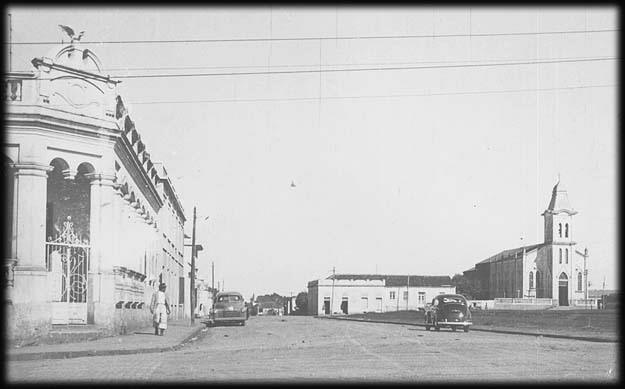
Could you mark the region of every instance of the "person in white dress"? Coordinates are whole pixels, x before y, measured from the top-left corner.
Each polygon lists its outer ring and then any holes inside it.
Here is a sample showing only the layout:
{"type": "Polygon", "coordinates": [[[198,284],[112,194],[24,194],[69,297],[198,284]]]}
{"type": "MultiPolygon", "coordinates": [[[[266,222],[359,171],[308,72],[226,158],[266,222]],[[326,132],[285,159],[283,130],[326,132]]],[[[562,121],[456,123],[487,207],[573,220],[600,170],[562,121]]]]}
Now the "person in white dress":
{"type": "Polygon", "coordinates": [[[150,310],[153,316],[153,323],[155,330],[155,335],[163,336],[165,331],[167,328],[167,319],[170,312],[170,307],[168,299],[165,293],[166,286],[164,283],[159,285],[159,290],[153,293],[150,306],[150,310]]]}

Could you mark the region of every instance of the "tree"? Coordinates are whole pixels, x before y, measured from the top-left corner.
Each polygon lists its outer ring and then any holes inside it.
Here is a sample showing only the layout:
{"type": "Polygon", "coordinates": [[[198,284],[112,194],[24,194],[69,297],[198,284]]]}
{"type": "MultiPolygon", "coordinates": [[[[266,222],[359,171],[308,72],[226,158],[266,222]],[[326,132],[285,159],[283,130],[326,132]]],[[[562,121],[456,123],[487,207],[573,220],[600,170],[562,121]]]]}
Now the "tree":
{"type": "Polygon", "coordinates": [[[468,299],[476,299],[481,295],[480,290],[470,279],[461,274],[455,274],[452,278],[452,285],[456,286],[456,293],[460,294],[464,296],[468,299]]]}
{"type": "Polygon", "coordinates": [[[296,311],[298,315],[306,315],[308,310],[307,311],[308,301],[308,296],[307,292],[300,292],[296,297],[296,303],[295,301],[297,311],[296,311]]]}

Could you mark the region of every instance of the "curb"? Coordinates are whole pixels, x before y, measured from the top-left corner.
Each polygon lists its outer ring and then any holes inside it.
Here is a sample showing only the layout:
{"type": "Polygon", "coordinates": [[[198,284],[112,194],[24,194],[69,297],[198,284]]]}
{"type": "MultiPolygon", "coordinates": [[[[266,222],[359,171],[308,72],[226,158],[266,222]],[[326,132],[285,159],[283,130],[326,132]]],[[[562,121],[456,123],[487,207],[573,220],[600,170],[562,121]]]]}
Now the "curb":
{"type": "Polygon", "coordinates": [[[189,343],[205,336],[208,331],[203,330],[207,328],[205,323],[201,323],[205,325],[199,327],[178,344],[172,346],[162,347],[127,349],[93,350],[66,351],[39,352],[15,354],[6,353],[8,361],[23,361],[49,359],[64,359],[86,357],[135,354],[146,353],[153,353],[173,351],[177,351],[189,343]]]}
{"type": "MultiPolygon", "coordinates": [[[[604,343],[619,343],[620,339],[613,339],[570,335],[550,334],[525,332],[521,331],[489,329],[471,327],[471,331],[488,332],[506,334],[520,335],[541,337],[550,338],[555,338],[576,340],[593,342],[604,343]]],[[[350,318],[333,317],[323,316],[314,316],[315,318],[322,319],[336,320],[353,321],[371,323],[392,324],[425,327],[425,324],[406,322],[393,322],[377,320],[373,320],[350,318]]]]}

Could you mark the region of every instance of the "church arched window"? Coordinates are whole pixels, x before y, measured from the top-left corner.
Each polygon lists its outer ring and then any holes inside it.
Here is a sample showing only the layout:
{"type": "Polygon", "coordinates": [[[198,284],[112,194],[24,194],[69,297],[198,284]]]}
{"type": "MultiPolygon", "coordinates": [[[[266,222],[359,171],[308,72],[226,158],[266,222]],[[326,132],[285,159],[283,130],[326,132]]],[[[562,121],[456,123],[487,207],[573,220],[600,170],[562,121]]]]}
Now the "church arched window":
{"type": "Polygon", "coordinates": [[[529,288],[532,289],[534,288],[534,279],[533,275],[534,276],[532,271],[530,271],[529,274],[529,288]]]}
{"type": "Polygon", "coordinates": [[[561,239],[562,236],[562,225],[560,222],[558,225],[558,234],[561,239]]]}
{"type": "Polygon", "coordinates": [[[567,249],[569,248],[565,249],[565,263],[568,264],[569,260],[569,249],[567,249]]]}
{"type": "Polygon", "coordinates": [[[563,255],[561,247],[559,250],[559,264],[562,264],[562,259],[563,255]]]}
{"type": "Polygon", "coordinates": [[[569,226],[567,222],[565,225],[565,237],[567,237],[568,239],[569,235],[569,226]]]}
{"type": "Polygon", "coordinates": [[[542,293],[541,289],[542,285],[541,278],[541,274],[537,269],[535,277],[536,281],[535,283],[536,285],[536,297],[542,297],[542,293]]]}
{"type": "Polygon", "coordinates": [[[577,281],[577,289],[578,291],[582,291],[582,286],[583,282],[582,273],[580,272],[578,272],[577,281]]]}

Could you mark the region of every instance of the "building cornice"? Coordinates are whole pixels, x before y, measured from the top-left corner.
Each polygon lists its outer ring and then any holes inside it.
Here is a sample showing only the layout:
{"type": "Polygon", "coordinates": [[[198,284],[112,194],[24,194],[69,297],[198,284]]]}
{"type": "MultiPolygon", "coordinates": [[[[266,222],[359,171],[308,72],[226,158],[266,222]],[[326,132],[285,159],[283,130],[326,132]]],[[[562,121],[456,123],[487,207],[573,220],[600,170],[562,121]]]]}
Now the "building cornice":
{"type": "Polygon", "coordinates": [[[541,215],[541,216],[548,215],[556,215],[560,213],[566,213],[571,216],[576,214],[579,212],[572,210],[564,209],[560,209],[558,210],[545,210],[541,215]]]}
{"type": "Polygon", "coordinates": [[[151,180],[126,137],[124,136],[119,136],[114,148],[117,155],[126,168],[133,181],[137,183],[136,185],[150,204],[153,209],[157,211],[162,207],[163,202],[156,188],[155,183],[151,180]]]}
{"type": "Polygon", "coordinates": [[[53,62],[48,61],[44,58],[34,58],[31,62],[35,68],[39,69],[40,66],[52,70],[56,70],[65,73],[73,75],[80,78],[94,79],[106,83],[110,83],[116,85],[122,81],[111,79],[109,75],[105,76],[73,68],[63,65],[57,64],[53,62]]]}
{"type": "Polygon", "coordinates": [[[114,122],[96,121],[92,123],[87,123],[84,117],[80,116],[75,117],[80,121],[62,118],[49,114],[41,112],[13,112],[9,111],[5,117],[5,127],[12,127],[19,131],[29,129],[27,130],[46,131],[51,130],[59,132],[69,133],[92,137],[114,139],[119,137],[121,132],[114,122]]]}

